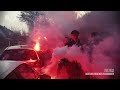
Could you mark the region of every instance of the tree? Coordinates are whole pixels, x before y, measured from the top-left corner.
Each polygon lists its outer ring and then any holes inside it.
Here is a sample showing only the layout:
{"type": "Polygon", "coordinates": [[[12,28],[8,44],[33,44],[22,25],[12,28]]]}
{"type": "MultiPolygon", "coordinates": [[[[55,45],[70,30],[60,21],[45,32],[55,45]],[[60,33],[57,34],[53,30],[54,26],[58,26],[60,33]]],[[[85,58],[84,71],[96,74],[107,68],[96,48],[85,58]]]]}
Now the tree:
{"type": "Polygon", "coordinates": [[[44,12],[42,11],[21,11],[20,17],[17,17],[21,20],[19,21],[25,22],[28,26],[30,31],[31,29],[32,31],[32,29],[34,26],[34,22],[36,18],[37,17],[41,15],[44,15],[44,12]]]}

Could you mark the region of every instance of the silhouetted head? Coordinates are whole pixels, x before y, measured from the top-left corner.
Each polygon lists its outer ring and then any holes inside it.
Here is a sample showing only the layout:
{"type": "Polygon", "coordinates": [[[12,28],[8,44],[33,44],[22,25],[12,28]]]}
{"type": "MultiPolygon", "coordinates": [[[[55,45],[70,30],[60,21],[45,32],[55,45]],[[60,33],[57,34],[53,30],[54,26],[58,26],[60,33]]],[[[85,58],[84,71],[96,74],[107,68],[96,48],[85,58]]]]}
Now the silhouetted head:
{"type": "Polygon", "coordinates": [[[74,40],[78,39],[79,33],[77,30],[73,30],[71,33],[71,38],[74,40]]]}
{"type": "Polygon", "coordinates": [[[96,32],[92,32],[91,35],[91,37],[95,37],[99,34],[96,32]]]}

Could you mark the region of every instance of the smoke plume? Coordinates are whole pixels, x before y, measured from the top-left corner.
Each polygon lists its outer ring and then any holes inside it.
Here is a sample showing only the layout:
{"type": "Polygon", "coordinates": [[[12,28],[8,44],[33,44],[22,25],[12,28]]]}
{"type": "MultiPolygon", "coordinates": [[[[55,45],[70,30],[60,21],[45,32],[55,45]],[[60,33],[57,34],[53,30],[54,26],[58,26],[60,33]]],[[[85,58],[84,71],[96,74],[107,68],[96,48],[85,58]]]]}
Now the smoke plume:
{"type": "Polygon", "coordinates": [[[56,78],[60,78],[64,79],[68,78],[68,74],[65,70],[65,69],[62,70],[63,72],[61,76],[62,77],[57,77],[57,71],[59,60],[63,58],[67,58],[70,62],[75,61],[77,61],[83,70],[83,71],[87,73],[88,72],[96,73],[100,72],[104,72],[104,69],[114,69],[115,76],[109,76],[105,75],[101,76],[102,75],[93,76],[96,78],[103,79],[114,78],[118,78],[119,74],[118,69],[119,69],[119,65],[118,63],[120,58],[118,52],[120,52],[119,45],[120,45],[119,38],[119,26],[117,26],[114,14],[116,12],[108,11],[94,11],[82,17],[83,18],[76,19],[76,15],[75,13],[71,11],[67,12],[63,11],[55,12],[57,11],[46,12],[46,16],[42,18],[40,17],[39,16],[35,22],[35,26],[33,30],[30,35],[31,38],[29,39],[35,40],[39,37],[44,38],[42,37],[47,37],[48,40],[46,42],[41,40],[41,44],[43,45],[47,45],[47,48],[52,48],[53,50],[52,57],[49,63],[46,67],[43,67],[43,72],[44,72],[49,75],[56,78]],[[91,57],[90,56],[88,52],[89,51],[86,46],[84,48],[85,52],[81,51],[80,47],[74,46],[74,45],[71,47],[64,46],[63,40],[65,36],[69,36],[70,38],[70,32],[75,29],[78,30],[80,33],[80,40],[82,37],[83,32],[86,33],[87,40],[86,41],[87,43],[88,38],[88,34],[89,34],[94,31],[100,33],[99,40],[100,38],[99,44],[95,45],[93,49],[93,51],[91,57]],[[92,58],[92,61],[90,61],[90,58],[92,58]],[[43,22],[44,20],[44,24],[43,22]]]}

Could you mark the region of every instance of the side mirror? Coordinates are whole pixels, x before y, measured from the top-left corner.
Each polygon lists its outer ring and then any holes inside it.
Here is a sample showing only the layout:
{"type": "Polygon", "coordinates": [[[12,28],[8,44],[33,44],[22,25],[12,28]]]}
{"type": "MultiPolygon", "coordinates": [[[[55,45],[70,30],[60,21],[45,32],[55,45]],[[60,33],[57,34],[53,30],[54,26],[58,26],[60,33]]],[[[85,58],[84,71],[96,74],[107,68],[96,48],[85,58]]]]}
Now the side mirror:
{"type": "Polygon", "coordinates": [[[40,79],[50,79],[52,78],[48,75],[45,74],[41,75],[40,74],[40,79]]]}

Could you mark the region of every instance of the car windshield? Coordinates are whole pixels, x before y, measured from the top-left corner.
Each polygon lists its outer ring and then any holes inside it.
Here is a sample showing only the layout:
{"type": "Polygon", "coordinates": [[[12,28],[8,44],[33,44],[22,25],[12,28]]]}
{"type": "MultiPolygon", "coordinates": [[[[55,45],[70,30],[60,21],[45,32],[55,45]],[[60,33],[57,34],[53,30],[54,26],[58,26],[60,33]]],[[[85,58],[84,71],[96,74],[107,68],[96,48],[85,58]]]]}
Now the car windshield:
{"type": "Polygon", "coordinates": [[[31,60],[37,60],[38,59],[35,51],[34,50],[24,49],[13,49],[9,50],[5,50],[0,57],[0,60],[11,60],[18,61],[16,60],[21,61],[33,59],[31,60]]]}

